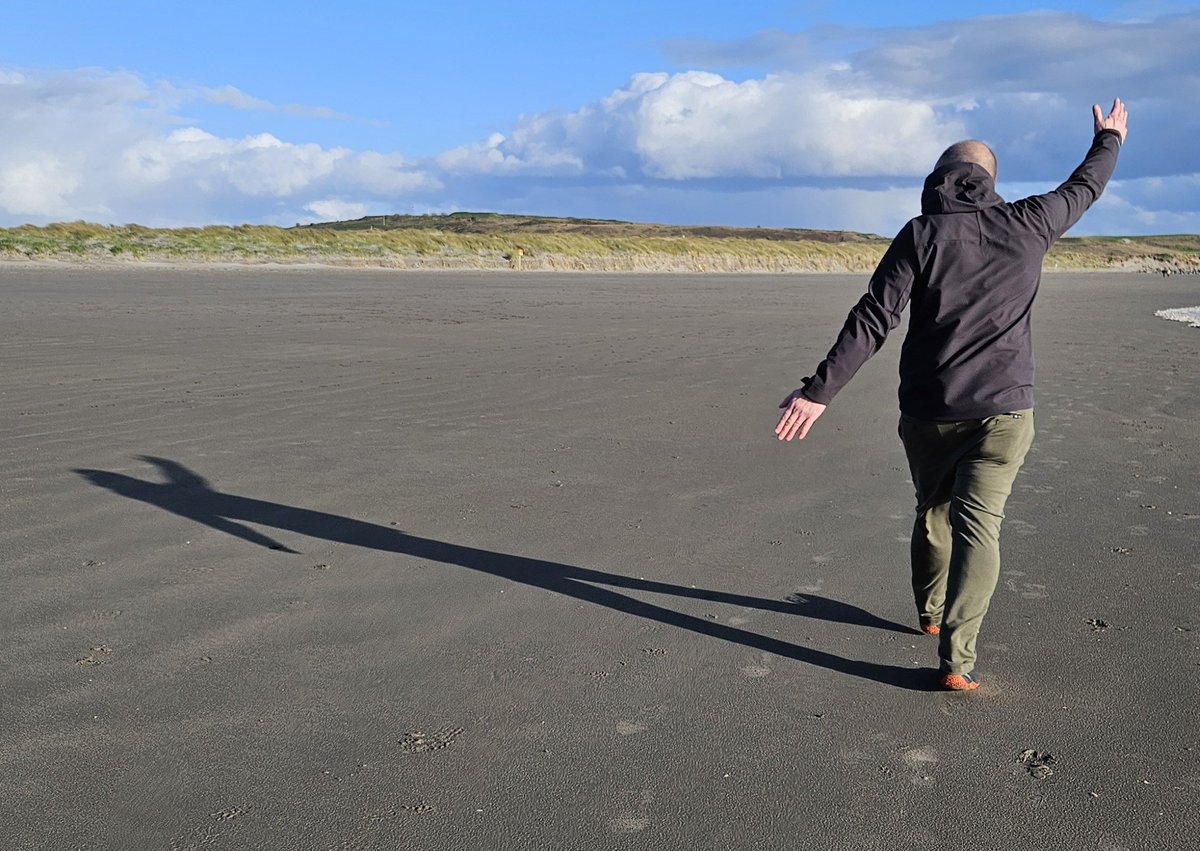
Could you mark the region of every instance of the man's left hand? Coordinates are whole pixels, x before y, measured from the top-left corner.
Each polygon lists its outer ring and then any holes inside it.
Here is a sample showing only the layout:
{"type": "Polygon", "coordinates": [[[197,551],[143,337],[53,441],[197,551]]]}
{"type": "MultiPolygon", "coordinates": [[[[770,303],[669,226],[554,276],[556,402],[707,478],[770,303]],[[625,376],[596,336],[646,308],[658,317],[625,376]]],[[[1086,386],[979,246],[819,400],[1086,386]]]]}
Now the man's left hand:
{"type": "Polygon", "coordinates": [[[789,441],[794,437],[798,439],[804,439],[813,423],[822,415],[827,406],[810,400],[801,395],[801,390],[796,390],[782,401],[779,407],[786,409],[780,419],[775,429],[778,440],[789,441]]]}

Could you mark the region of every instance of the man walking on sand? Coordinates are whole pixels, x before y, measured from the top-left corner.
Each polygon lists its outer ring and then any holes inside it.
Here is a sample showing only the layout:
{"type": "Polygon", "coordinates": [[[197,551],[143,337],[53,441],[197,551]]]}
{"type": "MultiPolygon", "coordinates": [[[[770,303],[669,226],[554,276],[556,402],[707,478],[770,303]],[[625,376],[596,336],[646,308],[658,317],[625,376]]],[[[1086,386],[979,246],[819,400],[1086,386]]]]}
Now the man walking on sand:
{"type": "Polygon", "coordinates": [[[1045,253],[1099,197],[1113,171],[1126,134],[1126,109],[1117,98],[1107,116],[1093,106],[1094,138],[1083,163],[1055,191],[1007,203],[995,193],[996,160],[990,148],[974,139],[954,144],[943,153],[923,186],[921,215],[909,221],[892,242],[871,279],[866,293],[851,311],[833,347],[814,374],[780,404],[785,411],[774,430],[779,440],[803,439],[830,402],[898,324],[904,307],[912,305],[900,359],[899,428],[916,491],[916,515],[911,544],[912,585],[921,630],[939,637],[940,680],[944,689],[975,690],[976,639],[999,576],[999,534],[1006,499],[1033,439],[1033,360],[1029,322],[1045,253]]]}

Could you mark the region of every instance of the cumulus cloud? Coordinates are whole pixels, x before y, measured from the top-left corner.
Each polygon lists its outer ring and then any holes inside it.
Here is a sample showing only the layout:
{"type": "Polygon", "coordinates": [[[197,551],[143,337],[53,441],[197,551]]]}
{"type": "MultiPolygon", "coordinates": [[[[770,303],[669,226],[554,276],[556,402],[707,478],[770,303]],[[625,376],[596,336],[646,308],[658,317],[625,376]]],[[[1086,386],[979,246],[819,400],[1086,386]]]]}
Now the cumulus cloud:
{"type": "Polygon", "coordinates": [[[67,197],[80,186],[80,177],[57,157],[42,152],[29,152],[22,160],[13,162],[5,168],[0,168],[0,207],[38,217],[53,217],[66,215],[72,209],[67,197]]]}
{"type": "Polygon", "coordinates": [[[533,141],[538,132],[536,125],[548,126],[552,123],[543,118],[529,121],[519,127],[515,136],[511,140],[502,133],[493,133],[486,140],[456,147],[446,151],[435,158],[440,167],[451,173],[524,174],[583,173],[585,163],[570,150],[556,150],[551,146],[533,141]]]}
{"type": "Polygon", "coordinates": [[[222,139],[197,128],[191,127],[173,131],[164,136],[144,139],[127,149],[122,156],[120,175],[131,184],[160,184],[164,182],[185,181],[208,189],[224,184],[248,196],[291,196],[332,173],[339,161],[351,155],[346,149],[324,149],[314,144],[295,145],[283,142],[269,134],[259,134],[241,139],[222,139]]]}
{"type": "Polygon", "coordinates": [[[737,83],[704,71],[674,75],[642,98],[637,147],[648,175],[673,179],[747,176],[760,178],[899,175],[917,173],[965,131],[953,118],[939,118],[927,103],[877,94],[857,87],[840,91],[818,75],[778,75],[737,83]]]}
{"type": "Polygon", "coordinates": [[[858,85],[839,90],[820,75],[776,75],[740,82],[699,71],[674,74],[641,74],[603,100],[566,114],[549,113],[520,119],[509,137],[497,132],[484,141],[445,152],[436,162],[451,173],[627,176],[636,172],[653,179],[778,178],[914,174],[927,166],[947,144],[961,137],[965,128],[952,116],[939,116],[927,102],[879,95],[858,85]]]}
{"type": "MultiPolygon", "coordinates": [[[[152,85],[132,74],[90,70],[48,74],[9,68],[0,75],[0,131],[6,143],[0,147],[0,223],[10,224],[79,218],[110,222],[137,221],[148,224],[171,225],[250,221],[295,221],[305,218],[311,204],[334,198],[393,211],[409,202],[410,195],[439,189],[438,178],[396,153],[365,152],[282,140],[267,132],[236,138],[220,137],[196,126],[180,126],[180,91],[164,85],[152,85]]],[[[253,108],[255,100],[233,89],[224,93],[245,108],[253,108]]]]}

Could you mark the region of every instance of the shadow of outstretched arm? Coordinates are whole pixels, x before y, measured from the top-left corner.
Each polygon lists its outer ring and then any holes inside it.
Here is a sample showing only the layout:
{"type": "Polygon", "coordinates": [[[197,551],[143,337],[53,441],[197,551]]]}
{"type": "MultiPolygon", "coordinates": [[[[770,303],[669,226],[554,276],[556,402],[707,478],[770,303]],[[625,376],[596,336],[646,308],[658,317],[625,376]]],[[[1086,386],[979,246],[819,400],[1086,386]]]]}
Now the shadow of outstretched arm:
{"type": "Polygon", "coordinates": [[[844,659],[839,656],[785,642],[714,621],[677,612],[597,586],[602,585],[776,611],[911,634],[912,630],[847,604],[805,594],[802,602],[777,601],[645,580],[561,563],[490,551],[412,535],[397,529],[332,514],[218,492],[203,478],[176,462],[150,456],[141,457],[161,470],[168,481],[159,483],[105,471],[77,468],[75,472],[93,484],[130,499],[144,502],[252,543],[272,549],[297,552],[243,524],[250,523],[298,533],[309,537],[459,566],[542,589],[596,605],[820,667],[906,689],[925,690],[931,688],[927,671],[844,659]]]}

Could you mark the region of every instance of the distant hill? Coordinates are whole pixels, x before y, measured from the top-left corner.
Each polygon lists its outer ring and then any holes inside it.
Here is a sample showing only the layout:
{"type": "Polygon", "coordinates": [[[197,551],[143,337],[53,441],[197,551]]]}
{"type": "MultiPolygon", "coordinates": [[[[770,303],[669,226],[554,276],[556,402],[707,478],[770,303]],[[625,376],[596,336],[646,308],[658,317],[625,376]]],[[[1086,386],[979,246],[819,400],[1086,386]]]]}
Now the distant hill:
{"type": "Polygon", "coordinates": [[[315,228],[352,231],[365,230],[436,230],[450,233],[518,236],[522,234],[577,234],[596,237],[672,237],[706,239],[724,239],[731,238],[832,243],[887,243],[879,236],[843,231],[703,225],[685,226],[627,222],[619,220],[519,215],[482,212],[456,212],[442,215],[379,215],[350,220],[298,225],[301,230],[315,228]]]}

